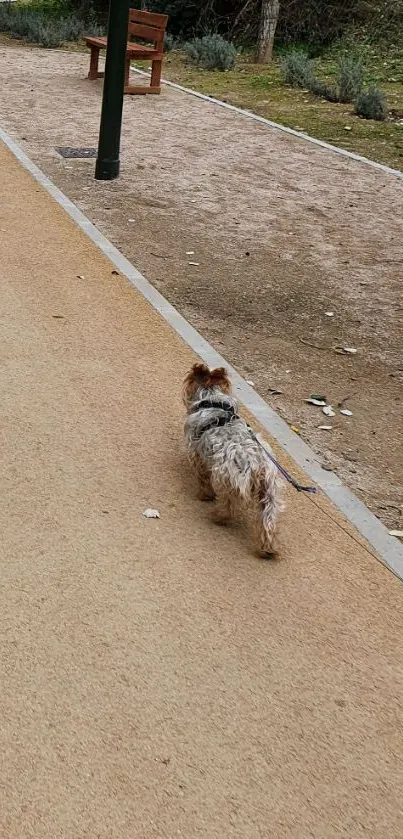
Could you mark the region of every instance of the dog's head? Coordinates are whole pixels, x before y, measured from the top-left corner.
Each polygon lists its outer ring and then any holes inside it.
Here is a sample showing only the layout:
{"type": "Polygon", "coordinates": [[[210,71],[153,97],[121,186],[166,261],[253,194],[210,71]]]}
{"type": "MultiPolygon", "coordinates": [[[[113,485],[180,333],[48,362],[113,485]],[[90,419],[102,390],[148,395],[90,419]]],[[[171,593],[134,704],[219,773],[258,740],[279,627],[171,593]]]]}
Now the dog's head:
{"type": "Polygon", "coordinates": [[[195,363],[185,378],[183,388],[183,400],[186,407],[193,402],[199,391],[207,391],[215,389],[227,393],[231,393],[231,383],[225,368],[218,368],[211,370],[205,365],[201,363],[195,363]]]}

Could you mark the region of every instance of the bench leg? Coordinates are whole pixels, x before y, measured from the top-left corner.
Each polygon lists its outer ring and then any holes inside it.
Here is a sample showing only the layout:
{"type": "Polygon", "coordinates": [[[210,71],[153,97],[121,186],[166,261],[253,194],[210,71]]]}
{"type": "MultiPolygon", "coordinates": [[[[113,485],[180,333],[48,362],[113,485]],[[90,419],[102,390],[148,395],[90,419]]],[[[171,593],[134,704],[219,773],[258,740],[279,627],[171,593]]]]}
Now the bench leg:
{"type": "Polygon", "coordinates": [[[100,77],[100,74],[98,73],[99,55],[100,49],[97,47],[91,45],[90,66],[88,75],[88,79],[94,80],[100,77]]]}
{"type": "Polygon", "coordinates": [[[124,93],[130,93],[130,64],[131,62],[130,55],[126,55],[125,60],[125,65],[124,86],[124,93]]]}
{"type": "Polygon", "coordinates": [[[125,66],[125,84],[124,93],[133,95],[160,94],[161,90],[160,84],[162,68],[162,60],[154,60],[152,63],[152,68],[150,85],[144,85],[138,86],[130,84],[130,56],[126,57],[125,66]]]}
{"type": "Polygon", "coordinates": [[[151,83],[150,87],[153,89],[149,92],[160,93],[161,88],[160,85],[161,81],[162,65],[162,60],[155,60],[152,62],[151,83]]]}

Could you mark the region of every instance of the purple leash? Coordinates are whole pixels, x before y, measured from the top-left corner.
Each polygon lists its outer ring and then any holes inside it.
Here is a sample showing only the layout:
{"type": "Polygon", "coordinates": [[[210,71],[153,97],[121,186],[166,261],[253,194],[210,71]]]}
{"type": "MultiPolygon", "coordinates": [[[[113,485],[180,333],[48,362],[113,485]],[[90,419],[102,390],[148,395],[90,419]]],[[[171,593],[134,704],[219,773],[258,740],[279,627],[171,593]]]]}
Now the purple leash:
{"type": "Polygon", "coordinates": [[[299,492],[316,493],[317,489],[315,486],[304,486],[298,483],[292,476],[277,460],[273,455],[268,452],[266,448],[262,445],[260,441],[252,429],[248,426],[249,431],[266,455],[268,459],[270,459],[277,469],[287,482],[288,482],[299,492]]]}
{"type": "Polygon", "coordinates": [[[264,450],[267,456],[273,463],[285,479],[299,492],[316,493],[317,489],[315,486],[304,486],[298,483],[276,459],[273,455],[269,454],[265,448],[264,450]]]}

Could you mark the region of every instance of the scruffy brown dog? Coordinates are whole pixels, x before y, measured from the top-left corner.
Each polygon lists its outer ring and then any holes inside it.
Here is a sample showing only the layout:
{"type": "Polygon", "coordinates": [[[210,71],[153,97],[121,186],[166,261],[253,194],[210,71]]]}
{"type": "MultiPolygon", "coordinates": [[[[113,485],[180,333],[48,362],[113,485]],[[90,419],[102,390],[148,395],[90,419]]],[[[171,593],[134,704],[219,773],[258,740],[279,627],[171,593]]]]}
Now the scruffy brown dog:
{"type": "Polygon", "coordinates": [[[187,412],[184,431],[189,459],[195,469],[202,499],[215,501],[213,518],[219,524],[224,524],[241,514],[251,528],[258,550],[262,556],[273,555],[273,540],[278,512],[282,509],[280,479],[276,468],[265,454],[265,449],[271,451],[267,444],[253,434],[246,423],[238,414],[238,402],[232,394],[231,383],[226,370],[221,368],[211,370],[203,364],[195,364],[189,372],[184,381],[183,397],[187,412]]]}

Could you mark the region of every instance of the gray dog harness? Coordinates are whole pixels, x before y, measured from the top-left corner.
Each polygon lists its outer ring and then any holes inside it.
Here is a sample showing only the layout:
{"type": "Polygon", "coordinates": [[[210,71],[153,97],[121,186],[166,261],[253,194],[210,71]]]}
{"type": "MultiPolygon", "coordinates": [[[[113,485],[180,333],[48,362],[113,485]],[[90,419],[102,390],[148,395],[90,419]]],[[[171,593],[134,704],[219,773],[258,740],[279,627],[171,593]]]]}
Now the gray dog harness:
{"type": "MultiPolygon", "coordinates": [[[[225,412],[220,416],[208,421],[198,432],[196,439],[200,439],[205,432],[214,428],[223,427],[232,421],[240,418],[233,406],[227,403],[227,406],[221,402],[206,399],[196,404],[190,413],[194,413],[204,409],[218,409],[225,412]]],[[[287,481],[299,492],[317,493],[316,486],[305,486],[298,483],[284,467],[283,468],[276,458],[263,447],[259,439],[251,427],[247,424],[248,431],[263,451],[268,459],[272,462],[283,477],[287,481]]]]}

